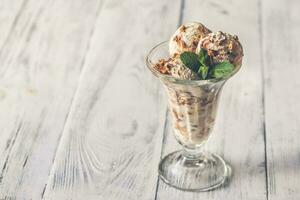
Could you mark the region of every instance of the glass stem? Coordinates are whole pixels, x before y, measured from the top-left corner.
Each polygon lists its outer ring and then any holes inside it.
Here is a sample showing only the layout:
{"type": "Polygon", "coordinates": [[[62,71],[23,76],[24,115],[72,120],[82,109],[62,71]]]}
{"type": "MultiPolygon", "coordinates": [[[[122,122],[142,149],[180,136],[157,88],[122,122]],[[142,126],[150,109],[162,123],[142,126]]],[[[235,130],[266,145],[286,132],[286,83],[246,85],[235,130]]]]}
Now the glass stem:
{"type": "Polygon", "coordinates": [[[202,148],[198,148],[192,149],[184,147],[183,146],[183,150],[182,155],[187,159],[192,160],[201,159],[199,158],[203,157],[203,155],[202,148]]]}

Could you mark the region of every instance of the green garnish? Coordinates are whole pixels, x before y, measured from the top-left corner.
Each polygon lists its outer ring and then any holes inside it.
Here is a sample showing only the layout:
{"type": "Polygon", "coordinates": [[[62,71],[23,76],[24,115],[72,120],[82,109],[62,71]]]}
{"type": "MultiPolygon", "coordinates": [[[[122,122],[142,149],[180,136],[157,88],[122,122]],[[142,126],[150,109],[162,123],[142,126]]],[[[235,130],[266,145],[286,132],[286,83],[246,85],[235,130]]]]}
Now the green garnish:
{"type": "Polygon", "coordinates": [[[199,53],[199,58],[198,56],[199,60],[199,63],[200,61],[201,65],[206,66],[207,65],[207,61],[209,57],[207,53],[204,49],[201,49],[199,53]]]}
{"type": "Polygon", "coordinates": [[[201,79],[204,80],[207,78],[209,67],[205,66],[202,65],[202,67],[201,65],[198,71],[198,73],[201,79]]]}
{"type": "Polygon", "coordinates": [[[218,78],[223,77],[231,73],[234,69],[234,65],[227,61],[222,62],[214,65],[212,65],[210,61],[212,60],[205,49],[201,49],[198,55],[192,52],[183,52],[180,56],[180,58],[184,65],[194,72],[198,74],[201,80],[205,80],[213,78],[218,78]]]}
{"type": "Polygon", "coordinates": [[[200,62],[199,62],[197,54],[196,54],[192,52],[183,52],[180,56],[181,61],[182,61],[185,66],[192,70],[192,71],[197,73],[198,70],[200,65],[200,62]]]}
{"type": "Polygon", "coordinates": [[[227,60],[226,62],[222,62],[217,64],[213,67],[211,72],[211,76],[215,78],[218,78],[226,76],[232,72],[234,68],[234,65],[230,63],[227,60]]]}

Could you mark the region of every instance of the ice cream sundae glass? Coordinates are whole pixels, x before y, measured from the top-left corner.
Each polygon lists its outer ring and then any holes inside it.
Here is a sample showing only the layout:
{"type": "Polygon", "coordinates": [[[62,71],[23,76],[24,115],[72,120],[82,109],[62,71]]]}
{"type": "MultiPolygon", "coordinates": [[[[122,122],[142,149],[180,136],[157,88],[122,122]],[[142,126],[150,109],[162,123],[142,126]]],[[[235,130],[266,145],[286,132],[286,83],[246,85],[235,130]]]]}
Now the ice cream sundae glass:
{"type": "Polygon", "coordinates": [[[242,47],[237,37],[220,31],[216,32],[212,32],[201,23],[194,22],[181,25],[172,36],[169,41],[163,42],[155,46],[149,53],[146,58],[146,63],[151,72],[163,83],[168,97],[168,104],[171,116],[173,131],[176,139],[182,146],[182,150],[171,153],[162,159],[159,165],[159,174],[162,180],[168,184],[181,190],[196,191],[206,191],[220,186],[228,177],[228,167],[224,160],[216,154],[203,151],[203,146],[210,136],[215,122],[220,94],[224,83],[240,69],[242,63],[243,53],[242,47]]]}

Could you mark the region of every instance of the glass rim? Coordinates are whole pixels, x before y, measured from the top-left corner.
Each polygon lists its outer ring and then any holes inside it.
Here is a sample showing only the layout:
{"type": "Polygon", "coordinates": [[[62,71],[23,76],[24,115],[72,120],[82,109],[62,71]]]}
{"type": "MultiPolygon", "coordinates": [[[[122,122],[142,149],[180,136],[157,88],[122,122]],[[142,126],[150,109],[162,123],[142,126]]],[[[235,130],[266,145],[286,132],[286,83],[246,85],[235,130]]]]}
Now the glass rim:
{"type": "Polygon", "coordinates": [[[187,85],[203,85],[215,83],[227,80],[235,74],[240,70],[242,64],[241,63],[237,65],[235,65],[235,69],[229,74],[225,76],[217,78],[210,79],[204,80],[193,80],[181,79],[171,76],[172,75],[163,74],[158,71],[153,67],[155,63],[152,62],[150,58],[150,57],[154,52],[156,49],[160,48],[165,45],[170,41],[167,40],[162,42],[161,42],[156,45],[152,48],[150,50],[146,56],[145,59],[146,65],[149,70],[157,77],[163,80],[165,80],[173,83],[187,85]]]}

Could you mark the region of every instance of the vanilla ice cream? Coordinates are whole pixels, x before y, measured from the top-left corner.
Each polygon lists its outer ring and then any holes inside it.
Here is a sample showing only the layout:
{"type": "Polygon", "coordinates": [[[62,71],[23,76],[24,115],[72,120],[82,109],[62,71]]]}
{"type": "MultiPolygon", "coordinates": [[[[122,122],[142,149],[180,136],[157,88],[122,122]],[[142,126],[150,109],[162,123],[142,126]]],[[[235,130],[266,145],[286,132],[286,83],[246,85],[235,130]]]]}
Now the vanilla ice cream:
{"type": "Polygon", "coordinates": [[[175,56],[166,60],[161,60],[157,63],[155,67],[160,73],[167,74],[179,79],[188,80],[195,80],[199,79],[197,74],[196,73],[192,71],[183,64],[179,56],[175,56]]]}
{"type": "Polygon", "coordinates": [[[171,56],[171,57],[177,54],[178,55],[186,51],[188,51],[195,52],[195,51],[200,40],[204,37],[209,33],[212,32],[207,28],[203,25],[203,24],[195,22],[191,22],[183,25],[179,27],[176,31],[171,37],[169,43],[169,52],[171,56]]]}
{"type": "Polygon", "coordinates": [[[205,49],[210,57],[211,57],[214,64],[219,63],[224,61],[228,61],[236,66],[236,65],[241,64],[242,59],[243,55],[243,50],[237,36],[233,36],[229,34],[219,31],[217,32],[208,34],[208,35],[201,39],[196,50],[196,54],[200,52],[201,48],[205,49]]]}

